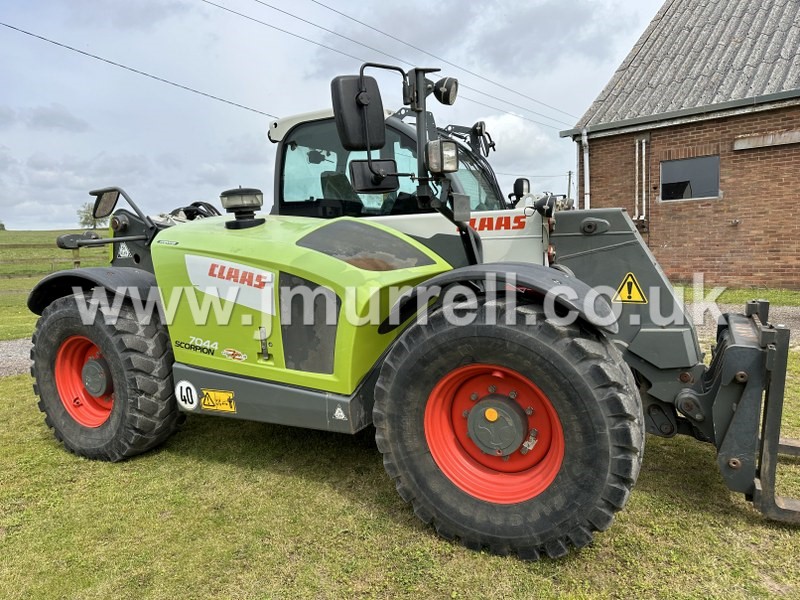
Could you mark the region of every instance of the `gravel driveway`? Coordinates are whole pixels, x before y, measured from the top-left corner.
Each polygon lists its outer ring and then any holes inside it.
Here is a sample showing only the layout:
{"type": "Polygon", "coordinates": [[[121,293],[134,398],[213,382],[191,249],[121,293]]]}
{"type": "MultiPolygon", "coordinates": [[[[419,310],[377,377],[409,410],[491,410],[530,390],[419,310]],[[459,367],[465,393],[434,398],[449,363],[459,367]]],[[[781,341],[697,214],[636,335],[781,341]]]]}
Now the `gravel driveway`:
{"type": "Polygon", "coordinates": [[[19,340],[0,341],[0,354],[3,358],[0,364],[0,376],[14,375],[24,373],[28,373],[30,368],[30,357],[31,343],[29,339],[17,339],[19,340]]]}
{"type": "MultiPolygon", "coordinates": [[[[31,344],[29,338],[9,341],[0,341],[0,354],[3,358],[0,368],[0,377],[24,373],[28,373],[30,366],[30,352],[31,344]]],[[[771,306],[770,311],[770,320],[775,324],[784,324],[792,330],[791,339],[791,345],[793,349],[800,349],[800,307],[785,307],[771,306]]],[[[694,320],[692,305],[688,304],[688,315],[696,324],[700,340],[713,340],[716,330],[716,321],[709,311],[705,313],[702,325],[698,325],[699,318],[694,320]]],[[[719,305],[720,312],[742,312],[743,307],[736,305],[719,305]]]]}

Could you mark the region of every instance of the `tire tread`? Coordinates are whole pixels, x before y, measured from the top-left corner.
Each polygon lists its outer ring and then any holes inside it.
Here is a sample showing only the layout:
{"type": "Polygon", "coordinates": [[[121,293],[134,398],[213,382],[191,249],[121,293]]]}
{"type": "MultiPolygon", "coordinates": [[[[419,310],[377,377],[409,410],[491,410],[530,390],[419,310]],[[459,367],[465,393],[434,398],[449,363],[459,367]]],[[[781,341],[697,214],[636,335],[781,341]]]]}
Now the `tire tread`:
{"type": "MultiPolygon", "coordinates": [[[[402,335],[385,360],[376,387],[373,415],[377,445],[384,458],[384,466],[404,501],[411,504],[416,514],[426,523],[432,522],[438,534],[449,540],[457,537],[462,545],[472,549],[486,548],[497,553],[514,553],[523,560],[536,560],[544,555],[557,559],[568,553],[570,547],[581,548],[592,543],[594,532],[606,530],[612,523],[615,513],[624,507],[638,475],[644,450],[643,420],[642,408],[634,378],[618,349],[607,340],[579,323],[560,325],[546,319],[540,306],[533,304],[521,304],[516,307],[518,322],[535,322],[522,327],[535,328],[538,339],[547,341],[555,351],[570,358],[594,390],[607,425],[611,451],[608,476],[603,491],[592,506],[586,507],[579,523],[563,524],[558,535],[534,547],[523,540],[517,543],[499,544],[470,531],[454,532],[414,495],[412,488],[405,482],[393,453],[393,446],[388,427],[387,407],[390,386],[412,349],[426,344],[431,337],[441,333],[443,318],[440,311],[429,315],[429,326],[412,325],[402,335]]],[[[505,324],[504,311],[497,311],[497,326],[514,327],[505,324]]]]}
{"type": "MultiPolygon", "coordinates": [[[[69,452],[89,458],[114,462],[127,459],[150,450],[163,442],[177,430],[178,414],[172,380],[172,366],[174,359],[166,329],[155,317],[145,324],[138,321],[132,305],[124,303],[114,323],[105,323],[100,310],[93,327],[106,328],[124,368],[128,411],[119,430],[111,442],[99,448],[82,448],[66,440],[54,423],[42,394],[40,386],[34,383],[34,392],[39,399],[37,406],[44,413],[46,425],[53,430],[56,438],[69,452]]],[[[74,296],[67,296],[56,300],[45,309],[38,321],[32,339],[31,357],[33,361],[31,372],[36,381],[40,376],[39,370],[45,367],[37,359],[37,343],[43,330],[50,326],[51,321],[71,314],[76,305],[74,296]]]]}

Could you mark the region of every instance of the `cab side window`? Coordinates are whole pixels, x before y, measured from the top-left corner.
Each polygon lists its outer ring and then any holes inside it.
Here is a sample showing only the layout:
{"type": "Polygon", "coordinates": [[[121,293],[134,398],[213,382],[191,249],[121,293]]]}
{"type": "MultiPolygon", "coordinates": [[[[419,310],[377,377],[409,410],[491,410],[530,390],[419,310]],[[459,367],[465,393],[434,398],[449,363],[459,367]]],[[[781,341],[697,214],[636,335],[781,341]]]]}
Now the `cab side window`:
{"type": "Polygon", "coordinates": [[[337,150],[342,151],[333,121],[329,122],[315,122],[302,125],[293,131],[292,139],[287,143],[282,172],[282,202],[300,202],[313,201],[323,197],[323,182],[325,172],[336,172],[337,150]]]}

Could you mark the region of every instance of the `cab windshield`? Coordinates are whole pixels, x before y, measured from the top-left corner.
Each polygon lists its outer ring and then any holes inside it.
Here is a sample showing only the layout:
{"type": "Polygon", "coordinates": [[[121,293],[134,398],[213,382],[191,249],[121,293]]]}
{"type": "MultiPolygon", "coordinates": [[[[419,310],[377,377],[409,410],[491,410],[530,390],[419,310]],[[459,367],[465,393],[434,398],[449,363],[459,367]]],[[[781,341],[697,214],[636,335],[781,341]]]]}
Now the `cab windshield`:
{"type": "MultiPolygon", "coordinates": [[[[300,124],[289,133],[283,147],[279,196],[280,213],[313,216],[371,216],[420,213],[433,210],[418,207],[416,199],[416,181],[409,177],[399,177],[399,190],[386,194],[360,194],[355,192],[350,181],[349,165],[354,160],[365,160],[366,152],[345,150],[341,144],[332,118],[300,124]]],[[[472,211],[500,210],[506,207],[491,176],[486,173],[487,163],[458,141],[460,170],[449,175],[454,192],[469,195],[472,211]]],[[[395,159],[399,172],[416,173],[417,155],[415,142],[409,135],[392,127],[386,127],[386,146],[372,154],[384,159],[395,159]]]]}

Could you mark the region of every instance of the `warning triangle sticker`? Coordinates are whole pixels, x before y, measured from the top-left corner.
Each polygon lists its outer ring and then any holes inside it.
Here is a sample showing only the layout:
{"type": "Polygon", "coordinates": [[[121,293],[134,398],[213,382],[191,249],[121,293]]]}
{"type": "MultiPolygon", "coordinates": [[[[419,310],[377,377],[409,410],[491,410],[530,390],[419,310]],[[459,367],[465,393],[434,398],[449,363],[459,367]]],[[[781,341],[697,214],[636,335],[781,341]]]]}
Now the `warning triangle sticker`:
{"type": "Polygon", "coordinates": [[[625,276],[622,282],[617,289],[616,293],[612,301],[616,303],[631,303],[644,304],[648,303],[647,299],[633,273],[629,272],[625,276]]]}
{"type": "Polygon", "coordinates": [[[208,392],[204,390],[204,393],[201,399],[201,403],[204,408],[208,408],[212,409],[216,408],[216,404],[214,400],[208,392]]]}

